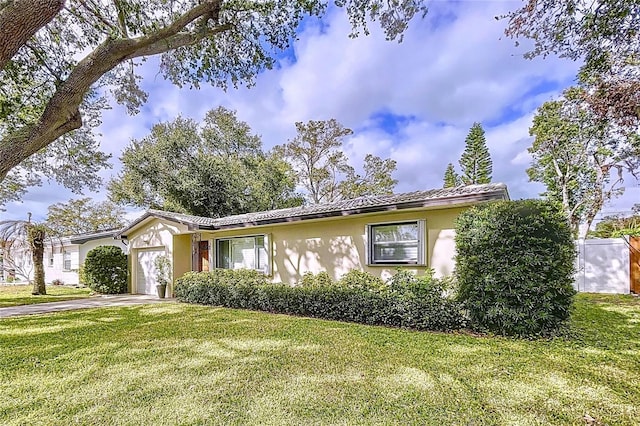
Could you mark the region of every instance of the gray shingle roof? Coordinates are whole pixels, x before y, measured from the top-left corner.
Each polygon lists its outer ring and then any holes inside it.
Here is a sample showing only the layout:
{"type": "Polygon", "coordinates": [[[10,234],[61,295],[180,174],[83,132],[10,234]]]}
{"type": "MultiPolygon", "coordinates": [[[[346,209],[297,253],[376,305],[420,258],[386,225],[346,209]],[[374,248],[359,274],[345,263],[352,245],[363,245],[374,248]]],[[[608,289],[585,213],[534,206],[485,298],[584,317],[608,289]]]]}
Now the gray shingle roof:
{"type": "Polygon", "coordinates": [[[236,215],[220,218],[210,218],[150,209],[141,217],[122,230],[119,234],[124,236],[141,222],[150,217],[160,218],[183,224],[194,230],[202,229],[206,230],[247,227],[274,223],[293,222],[303,220],[394,210],[399,210],[411,208],[439,208],[449,206],[461,206],[484,201],[509,199],[506,185],[499,183],[463,186],[452,188],[444,188],[389,195],[369,196],[335,202],[236,215]]]}

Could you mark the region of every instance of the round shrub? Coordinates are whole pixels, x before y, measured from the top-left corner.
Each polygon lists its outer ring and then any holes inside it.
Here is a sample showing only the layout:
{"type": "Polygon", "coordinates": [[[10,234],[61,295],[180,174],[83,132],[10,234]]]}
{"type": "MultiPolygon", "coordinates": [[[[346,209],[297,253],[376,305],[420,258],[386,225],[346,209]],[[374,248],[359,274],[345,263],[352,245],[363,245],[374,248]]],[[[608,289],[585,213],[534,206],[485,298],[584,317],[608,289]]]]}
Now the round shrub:
{"type": "Polygon", "coordinates": [[[456,276],[459,284],[458,295],[468,311],[473,326],[477,329],[507,335],[526,337],[552,335],[568,319],[575,291],[573,287],[575,254],[575,248],[570,227],[566,218],[555,204],[539,200],[522,200],[518,201],[503,201],[471,208],[460,215],[457,221],[456,241],[456,276]]]}
{"type": "Polygon", "coordinates": [[[119,294],[127,292],[127,257],[119,247],[111,246],[99,246],[88,252],[84,264],[84,277],[88,286],[93,290],[99,293],[106,294],[119,294]]]}

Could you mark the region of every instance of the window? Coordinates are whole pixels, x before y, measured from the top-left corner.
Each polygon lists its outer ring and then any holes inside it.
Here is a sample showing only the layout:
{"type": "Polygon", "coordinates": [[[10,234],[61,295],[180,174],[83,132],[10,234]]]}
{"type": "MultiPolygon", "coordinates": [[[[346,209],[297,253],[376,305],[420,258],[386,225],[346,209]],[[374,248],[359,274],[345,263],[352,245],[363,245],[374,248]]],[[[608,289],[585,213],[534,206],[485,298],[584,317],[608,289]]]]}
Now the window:
{"type": "Polygon", "coordinates": [[[270,273],[269,262],[268,236],[264,235],[242,237],[216,240],[216,267],[226,269],[254,269],[266,274],[270,273]]]}
{"type": "Polygon", "coordinates": [[[53,251],[49,254],[48,261],[48,265],[49,267],[53,267],[54,265],[54,256],[53,251]]]}
{"type": "Polygon", "coordinates": [[[425,233],[424,221],[412,221],[408,222],[377,224],[367,225],[367,237],[369,242],[368,251],[368,264],[410,264],[425,265],[425,233]]]}
{"type": "Polygon", "coordinates": [[[67,271],[71,270],[71,253],[68,251],[64,251],[63,254],[63,270],[67,271]]]}

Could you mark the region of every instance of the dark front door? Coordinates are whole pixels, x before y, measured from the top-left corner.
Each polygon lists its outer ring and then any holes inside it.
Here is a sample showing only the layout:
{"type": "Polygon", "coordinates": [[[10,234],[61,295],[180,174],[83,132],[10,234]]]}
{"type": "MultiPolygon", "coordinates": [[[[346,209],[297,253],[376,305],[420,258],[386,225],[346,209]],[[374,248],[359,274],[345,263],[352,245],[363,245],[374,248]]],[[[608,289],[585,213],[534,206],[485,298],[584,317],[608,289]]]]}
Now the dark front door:
{"type": "Polygon", "coordinates": [[[209,241],[199,241],[199,252],[198,271],[210,271],[209,258],[209,241]]]}

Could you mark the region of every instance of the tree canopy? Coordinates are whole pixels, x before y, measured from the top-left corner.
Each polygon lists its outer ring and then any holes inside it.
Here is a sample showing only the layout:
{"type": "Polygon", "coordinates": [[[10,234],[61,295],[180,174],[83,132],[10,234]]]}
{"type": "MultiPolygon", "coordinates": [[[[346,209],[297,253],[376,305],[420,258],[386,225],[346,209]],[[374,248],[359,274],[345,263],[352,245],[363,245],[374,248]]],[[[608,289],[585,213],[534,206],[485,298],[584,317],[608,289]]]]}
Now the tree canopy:
{"type": "Polygon", "coordinates": [[[588,236],[598,238],[613,238],[627,236],[640,236],[640,215],[633,215],[629,216],[608,216],[604,218],[595,225],[595,230],[588,233],[588,236]]]}
{"type": "Polygon", "coordinates": [[[465,185],[490,183],[492,176],[492,162],[488,148],[486,144],[485,133],[480,123],[474,123],[471,128],[465,142],[465,149],[459,161],[461,169],[460,181],[465,185]]]}
{"type": "Polygon", "coordinates": [[[450,188],[458,186],[460,182],[460,179],[458,175],[455,171],[454,165],[452,163],[448,163],[444,176],[444,181],[443,188],[450,188]]]}
{"type": "MultiPolygon", "coordinates": [[[[82,179],[96,174],[93,168],[106,166],[104,155],[88,144],[95,141],[91,121],[96,119],[112,98],[134,114],[147,99],[147,94],[141,89],[138,68],[149,56],[160,55],[160,73],[175,84],[197,87],[204,83],[225,88],[230,85],[251,84],[258,72],[274,66],[277,53],[289,47],[305,18],[322,16],[328,8],[324,0],[292,0],[253,2],[229,0],[117,0],[102,2],[70,0],[64,1],[7,0],[0,7],[0,79],[3,83],[0,88],[0,194],[6,199],[39,182],[42,174],[72,187],[82,179]],[[51,158],[52,153],[63,153],[72,159],[81,152],[90,153],[85,169],[74,167],[61,174],[56,173],[57,165],[45,160],[39,169],[40,160],[27,163],[35,155],[42,155],[41,159],[51,158]]],[[[388,3],[366,0],[341,0],[334,3],[346,12],[352,26],[352,36],[368,32],[368,24],[377,20],[389,40],[400,39],[413,15],[427,12],[423,0],[388,3]]]]}
{"type": "Polygon", "coordinates": [[[344,138],[353,134],[351,129],[346,128],[335,119],[317,121],[311,120],[306,123],[300,122],[295,123],[298,134],[286,144],[274,147],[274,152],[289,162],[295,171],[298,183],[306,190],[307,201],[314,204],[330,202],[362,196],[388,194],[392,193],[397,181],[391,177],[396,168],[396,161],[389,159],[383,159],[368,153],[364,160],[364,176],[359,175],[349,163],[343,149],[344,138]]]}
{"type": "Polygon", "coordinates": [[[581,82],[592,88],[582,94],[584,100],[590,103],[594,111],[601,116],[610,118],[625,124],[640,124],[640,14],[640,0],[603,0],[593,1],[579,0],[575,1],[557,0],[526,0],[522,7],[504,16],[508,20],[507,35],[513,37],[525,37],[534,41],[534,48],[524,56],[530,57],[541,55],[555,54],[575,60],[584,60],[579,76],[581,82]]]}
{"type": "Polygon", "coordinates": [[[582,99],[582,88],[571,88],[566,91],[561,99],[547,102],[540,107],[534,118],[530,133],[535,138],[529,150],[532,156],[532,163],[527,172],[531,180],[544,183],[547,189],[543,195],[562,204],[566,215],[576,231],[580,223],[591,224],[605,202],[621,194],[624,190],[623,184],[625,172],[636,174],[640,163],[640,146],[637,133],[632,130],[627,131],[614,123],[593,113],[590,107],[582,99]]]}
{"type": "Polygon", "coordinates": [[[275,156],[261,151],[261,138],[251,133],[250,127],[244,122],[237,120],[235,112],[221,107],[208,112],[201,126],[193,120],[179,117],[173,121],[154,125],[149,136],[139,140],[135,140],[125,149],[121,158],[123,169],[109,184],[110,197],[114,202],[141,207],[149,207],[209,217],[216,217],[299,205],[303,201],[296,193],[293,173],[289,165],[275,156]]]}
{"type": "Polygon", "coordinates": [[[110,201],[95,202],[88,198],[81,198],[79,199],[72,199],[65,203],[57,203],[48,207],[48,214],[46,220],[46,224],[53,234],[60,236],[64,236],[95,232],[111,229],[119,228],[124,226],[124,209],[110,201]]]}

